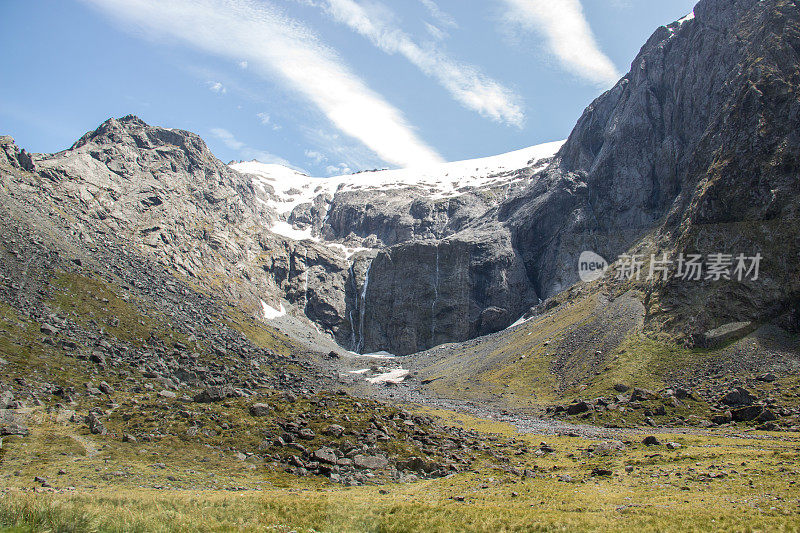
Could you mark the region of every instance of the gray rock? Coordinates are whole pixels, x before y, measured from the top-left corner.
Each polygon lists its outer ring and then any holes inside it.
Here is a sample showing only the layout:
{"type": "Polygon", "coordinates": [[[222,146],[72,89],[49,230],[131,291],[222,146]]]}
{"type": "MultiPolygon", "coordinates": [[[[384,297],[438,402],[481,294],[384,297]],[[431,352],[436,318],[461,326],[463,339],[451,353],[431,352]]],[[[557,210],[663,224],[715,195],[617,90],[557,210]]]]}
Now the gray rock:
{"type": "Polygon", "coordinates": [[[53,326],[49,324],[45,323],[41,325],[40,330],[43,333],[51,336],[56,335],[59,331],[59,329],[54,326],[53,326]]]}
{"type": "Polygon", "coordinates": [[[267,416],[270,412],[270,408],[268,404],[262,403],[257,403],[250,406],[249,409],[250,414],[255,417],[260,417],[267,416]]]}
{"type": "Polygon", "coordinates": [[[757,419],[763,412],[764,408],[759,405],[749,405],[749,406],[738,408],[731,411],[732,418],[734,421],[741,422],[749,421],[757,419]]]}
{"type": "Polygon", "coordinates": [[[590,410],[590,406],[584,401],[580,401],[569,405],[566,409],[567,414],[572,415],[580,414],[586,412],[590,410]]]}
{"type": "Polygon", "coordinates": [[[407,470],[423,474],[430,474],[436,471],[442,467],[439,463],[419,457],[410,457],[409,459],[397,461],[396,466],[397,470],[407,470]]]}
{"type": "Polygon", "coordinates": [[[108,432],[104,425],[98,416],[94,413],[90,413],[87,418],[87,422],[89,426],[91,433],[95,434],[104,435],[108,433],[108,432]]]}
{"type": "Polygon", "coordinates": [[[332,424],[323,429],[323,434],[337,438],[341,437],[345,431],[345,429],[343,426],[336,424],[332,424]]]}
{"type": "Polygon", "coordinates": [[[16,419],[13,411],[9,409],[0,409],[0,436],[8,436],[12,435],[23,436],[27,436],[29,433],[28,427],[16,419]]]}
{"type": "Polygon", "coordinates": [[[744,322],[735,322],[726,324],[712,330],[706,332],[703,336],[703,346],[710,348],[722,345],[729,341],[743,336],[752,330],[752,323],[748,321],[744,322]]]}
{"type": "Polygon", "coordinates": [[[722,396],[720,400],[724,404],[733,406],[750,405],[757,401],[757,397],[749,391],[741,387],[735,387],[722,396]]]}
{"type": "Polygon", "coordinates": [[[333,449],[325,447],[316,450],[313,454],[313,458],[321,463],[330,464],[336,464],[338,459],[336,454],[333,449]]]}
{"type": "Polygon", "coordinates": [[[622,453],[626,450],[626,446],[623,442],[615,440],[607,440],[592,444],[589,448],[590,451],[597,455],[603,456],[614,455],[622,453]]]}
{"type": "Polygon", "coordinates": [[[631,394],[630,401],[634,402],[639,401],[645,401],[654,400],[658,398],[657,394],[647,389],[639,388],[634,388],[631,394]]]}
{"type": "Polygon", "coordinates": [[[198,403],[209,403],[218,402],[230,397],[234,397],[235,393],[232,387],[227,385],[225,386],[215,386],[206,388],[194,397],[194,401],[198,403]]]}
{"type": "Polygon", "coordinates": [[[661,445],[661,442],[654,436],[648,436],[643,439],[642,443],[647,446],[656,446],[661,445]]]}
{"type": "Polygon", "coordinates": [[[303,428],[297,433],[299,438],[306,440],[313,440],[316,436],[313,430],[312,430],[308,428],[303,428]]]}
{"type": "Polygon", "coordinates": [[[11,409],[15,402],[15,398],[12,391],[7,389],[8,390],[0,390],[0,409],[11,409]]]}
{"type": "Polygon", "coordinates": [[[388,460],[386,457],[378,455],[369,456],[360,454],[353,457],[353,461],[355,466],[360,469],[379,470],[386,468],[388,465],[388,460]]]}

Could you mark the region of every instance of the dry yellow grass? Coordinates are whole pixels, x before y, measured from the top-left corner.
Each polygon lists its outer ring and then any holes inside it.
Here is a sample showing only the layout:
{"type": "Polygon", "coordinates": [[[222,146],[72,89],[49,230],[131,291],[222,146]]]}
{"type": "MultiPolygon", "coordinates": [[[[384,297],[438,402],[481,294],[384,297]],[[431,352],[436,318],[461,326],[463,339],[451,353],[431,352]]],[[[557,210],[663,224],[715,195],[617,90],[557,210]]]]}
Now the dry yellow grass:
{"type": "MultiPolygon", "coordinates": [[[[10,488],[0,499],[0,531],[329,531],[333,532],[468,531],[791,531],[799,529],[800,434],[730,436],[669,433],[658,438],[682,444],[677,450],[640,445],[641,436],[630,436],[628,449],[620,455],[600,457],[585,452],[591,442],[581,438],[517,434],[533,452],[542,439],[555,449],[554,454],[525,453],[506,465],[481,462],[472,471],[450,477],[405,484],[372,485],[344,488],[320,478],[296,478],[260,467],[254,469],[228,455],[200,447],[168,450],[154,443],[132,446],[91,435],[75,434],[69,426],[44,419],[32,420],[33,434],[27,439],[7,439],[0,465],[0,484],[10,488]],[[57,489],[74,486],[75,490],[56,494],[34,493],[33,475],[46,476],[57,489]],[[591,476],[597,466],[612,470],[612,476],[591,476]],[[530,470],[529,477],[517,475],[510,467],[530,470]],[[165,462],[165,468],[151,468],[156,460],[165,462]],[[127,476],[114,476],[114,470],[124,470],[127,476]],[[62,467],[67,473],[61,477],[55,472],[62,467]]],[[[510,426],[446,411],[428,411],[446,420],[487,433],[515,436],[510,426]]]]}

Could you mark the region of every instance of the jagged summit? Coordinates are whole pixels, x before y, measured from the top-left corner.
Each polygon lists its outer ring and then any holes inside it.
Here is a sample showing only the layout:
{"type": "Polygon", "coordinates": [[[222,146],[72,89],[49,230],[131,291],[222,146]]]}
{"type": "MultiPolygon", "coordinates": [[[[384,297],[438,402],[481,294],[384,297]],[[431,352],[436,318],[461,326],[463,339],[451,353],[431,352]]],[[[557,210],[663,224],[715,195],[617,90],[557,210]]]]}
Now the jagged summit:
{"type": "Polygon", "coordinates": [[[70,149],[74,150],[78,149],[89,143],[112,146],[127,145],[143,149],[155,149],[159,147],[176,147],[180,148],[193,157],[212,157],[206,144],[200,136],[194,133],[184,130],[149,125],[137,116],[131,114],[120,118],[110,118],[105,121],[96,129],[83,135],[70,149]]]}

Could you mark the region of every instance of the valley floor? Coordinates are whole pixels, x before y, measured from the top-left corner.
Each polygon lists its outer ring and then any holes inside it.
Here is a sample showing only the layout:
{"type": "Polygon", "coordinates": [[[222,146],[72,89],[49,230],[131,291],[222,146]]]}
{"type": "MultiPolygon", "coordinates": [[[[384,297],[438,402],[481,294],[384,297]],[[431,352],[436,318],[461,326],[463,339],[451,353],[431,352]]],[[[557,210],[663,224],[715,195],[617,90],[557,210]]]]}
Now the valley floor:
{"type": "Polygon", "coordinates": [[[800,528],[800,433],[768,433],[745,430],[645,433],[635,430],[616,430],[612,440],[518,432],[510,425],[451,411],[417,408],[441,422],[479,431],[498,444],[513,436],[521,450],[500,461],[478,461],[463,473],[408,483],[367,484],[346,488],[317,476],[299,477],[252,463],[211,447],[179,449],[158,443],[124,443],[57,422],[33,410],[26,415],[31,433],[27,438],[5,437],[0,463],[0,531],[20,531],[354,531],[792,531],[800,528]],[[660,444],[647,446],[642,443],[644,435],[655,436],[660,444]]]}

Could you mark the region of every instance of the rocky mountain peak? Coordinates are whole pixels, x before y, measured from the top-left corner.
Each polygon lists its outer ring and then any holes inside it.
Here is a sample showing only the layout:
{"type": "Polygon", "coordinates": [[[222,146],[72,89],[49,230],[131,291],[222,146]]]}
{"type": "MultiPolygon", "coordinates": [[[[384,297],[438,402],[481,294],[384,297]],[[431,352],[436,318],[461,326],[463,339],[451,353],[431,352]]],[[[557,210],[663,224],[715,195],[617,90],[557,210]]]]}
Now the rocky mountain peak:
{"type": "MultiPolygon", "coordinates": [[[[646,237],[655,235],[686,253],[717,253],[736,245],[729,253],[767,251],[779,256],[765,226],[780,213],[790,218],[797,211],[796,166],[798,101],[790,96],[798,85],[800,11],[790,0],[704,0],[694,9],[694,15],[657,30],[642,49],[624,78],[587,108],[552,166],[519,198],[514,198],[500,209],[508,212],[516,247],[523,256],[529,277],[541,296],[548,297],[577,282],[577,258],[583,250],[593,250],[612,261],[646,237]],[[718,224],[748,224],[748,239],[734,239],[731,227],[718,224]]],[[[762,291],[769,283],[748,288],[731,311],[703,309],[695,315],[699,329],[712,327],[720,321],[756,317],[760,309],[785,309],[785,295],[762,291]]],[[[774,287],[792,286],[785,267],[776,265],[774,287]]],[[[682,293],[669,307],[679,306],[682,293]]],[[[696,291],[711,290],[698,283],[696,291]]]]}
{"type": "Polygon", "coordinates": [[[126,144],[135,146],[141,149],[153,149],[158,147],[171,146],[202,153],[208,151],[204,141],[197,135],[187,131],[148,125],[145,121],[132,114],[119,118],[110,118],[102,123],[98,128],[82,136],[70,149],[77,149],[89,143],[93,143],[97,145],[115,145],[126,144]]]}

